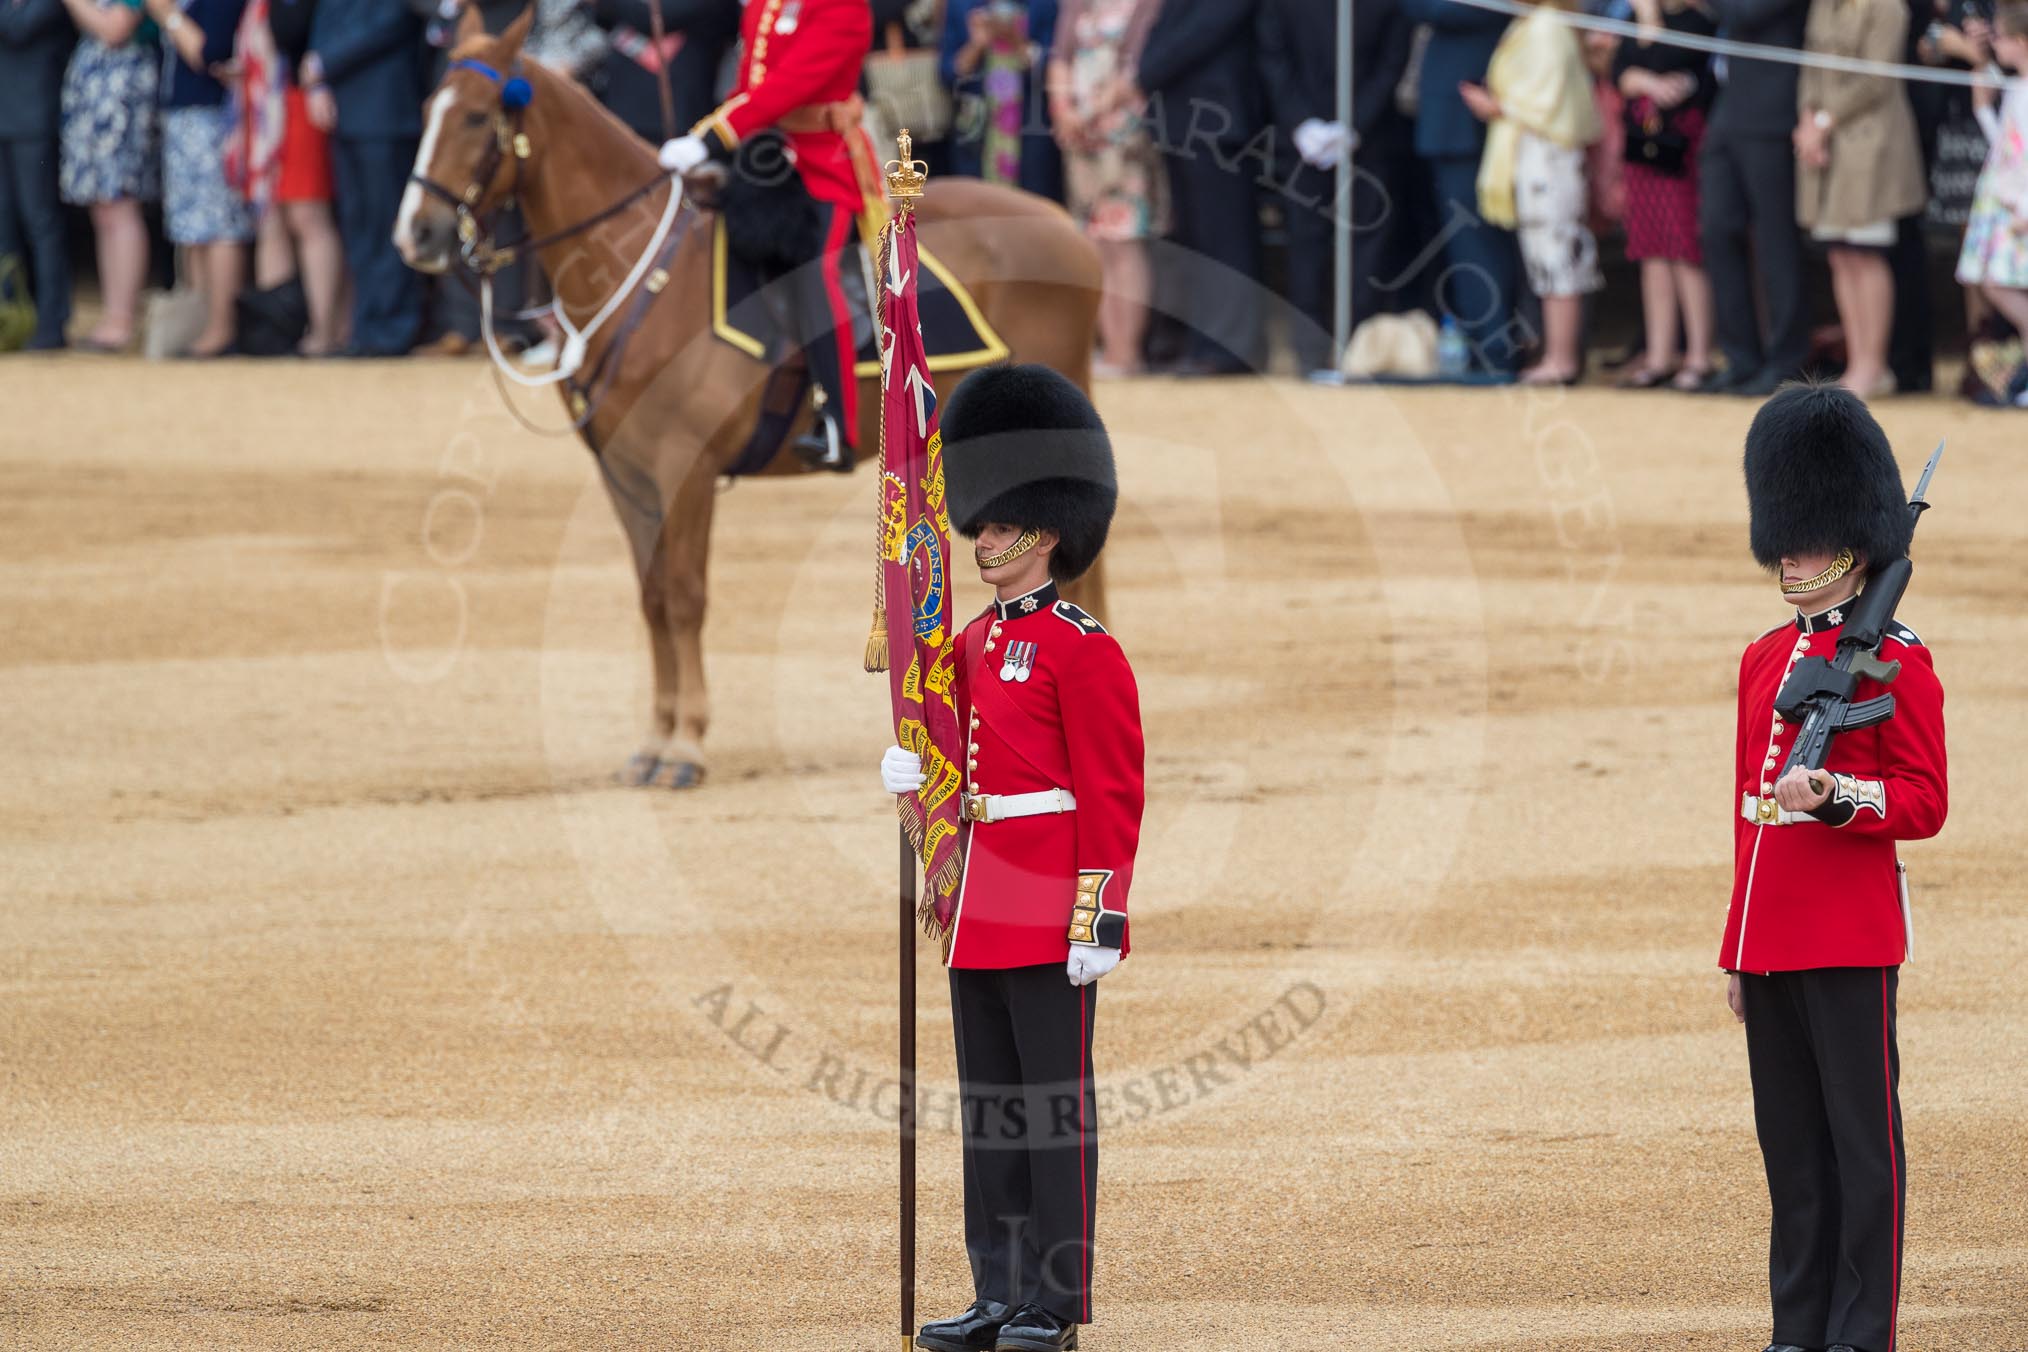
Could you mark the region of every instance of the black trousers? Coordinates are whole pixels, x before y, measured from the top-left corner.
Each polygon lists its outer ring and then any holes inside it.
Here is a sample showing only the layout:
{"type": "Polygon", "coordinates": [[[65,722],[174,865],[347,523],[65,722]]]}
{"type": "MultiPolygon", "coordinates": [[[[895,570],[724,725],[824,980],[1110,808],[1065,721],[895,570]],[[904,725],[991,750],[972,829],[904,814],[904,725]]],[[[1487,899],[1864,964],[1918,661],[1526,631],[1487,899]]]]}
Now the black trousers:
{"type": "Polygon", "coordinates": [[[1795,154],[1787,135],[1777,137],[1719,136],[1707,138],[1701,154],[1700,236],[1716,305],[1716,336],[1733,370],[1754,373],[1771,370],[1786,379],[1800,374],[1808,354],[1809,316],[1804,280],[1802,243],[1796,222],[1795,154]],[[1762,301],[1765,305],[1766,335],[1761,334],[1762,301]]]}
{"type": "Polygon", "coordinates": [[[1935,324],[1933,296],[1929,279],[1929,256],[1922,213],[1899,220],[1897,241],[1889,256],[1894,288],[1894,316],[1890,335],[1889,364],[1902,393],[1928,392],[1933,388],[1935,324]]]}
{"type": "Polygon", "coordinates": [[[1178,274],[1171,282],[1188,334],[1183,358],[1215,367],[1260,369],[1265,357],[1260,258],[1260,215],[1254,174],[1259,172],[1258,162],[1244,159],[1231,168],[1213,146],[1200,140],[1164,157],[1171,202],[1171,251],[1165,251],[1167,264],[1178,274]]]}
{"type": "Polygon", "coordinates": [[[1483,373],[1512,373],[1528,338],[1517,322],[1521,264],[1515,233],[1488,224],[1478,213],[1477,182],[1480,158],[1475,156],[1440,156],[1430,160],[1442,257],[1422,264],[1435,273],[1431,286],[1440,316],[1453,318],[1470,346],[1473,370],[1483,373]]]}
{"type": "Polygon", "coordinates": [[[332,139],[337,223],[354,287],[351,346],[362,355],[383,356],[405,354],[419,338],[423,315],[423,280],[403,263],[392,241],[392,230],[418,147],[415,138],[351,138],[341,134],[332,139]]]}
{"type": "Polygon", "coordinates": [[[37,139],[0,139],[0,256],[25,254],[24,262],[33,275],[37,313],[35,340],[50,342],[61,340],[71,313],[72,283],[57,186],[57,140],[54,136],[37,139]]]}
{"type": "MultiPolygon", "coordinates": [[[[856,369],[855,312],[847,296],[848,275],[858,267],[852,247],[856,225],[853,213],[832,203],[815,203],[821,249],[818,258],[795,271],[793,315],[797,341],[846,445],[857,443],[859,415],[856,369]]],[[[853,281],[851,291],[863,294],[864,285],[853,281]]]]}
{"type": "Polygon", "coordinates": [[[1006,969],[952,969],[950,983],[963,1116],[962,1140],[966,1245],[977,1297],[1016,1306],[1033,1301],[1067,1322],[1089,1323],[1098,1148],[1091,1047],[1098,986],[1072,987],[1061,963],[1006,969]]]}
{"type": "Polygon", "coordinates": [[[1377,313],[1398,313],[1416,304],[1422,290],[1409,273],[1421,243],[1435,233],[1427,185],[1415,182],[1413,163],[1376,156],[1359,159],[1349,195],[1340,194],[1336,171],[1303,164],[1282,181],[1287,237],[1287,297],[1305,321],[1292,322],[1292,345],[1304,371],[1330,367],[1334,307],[1335,245],[1338,215],[1349,216],[1352,233],[1351,321],[1354,327],[1377,313]]]}
{"type": "Polygon", "coordinates": [[[1774,1340],[1816,1349],[1844,1343],[1864,1352],[1891,1352],[1901,1269],[1906,1173],[1898,1090],[1895,1006],[1898,972],[1892,968],[1829,968],[1741,977],[1757,1129],[1772,1203],[1770,1266],[1774,1340]]]}

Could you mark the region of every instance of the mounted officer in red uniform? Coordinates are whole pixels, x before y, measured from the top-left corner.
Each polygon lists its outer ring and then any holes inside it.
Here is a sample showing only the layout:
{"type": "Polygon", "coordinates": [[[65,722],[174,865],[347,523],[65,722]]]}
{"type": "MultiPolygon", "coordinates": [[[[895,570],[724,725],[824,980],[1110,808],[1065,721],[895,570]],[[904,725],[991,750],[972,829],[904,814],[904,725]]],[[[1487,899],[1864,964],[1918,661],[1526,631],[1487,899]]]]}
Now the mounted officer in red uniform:
{"type": "Polygon", "coordinates": [[[1847,611],[1870,576],[1908,550],[1914,521],[1887,438],[1859,399],[1836,386],[1792,385],[1773,395],[1754,420],[1744,451],[1752,551],[1798,611],[1748,646],[1740,667],[1734,796],[1735,880],[1719,962],[1729,974],[1728,1003],[1745,1026],[1757,1128],[1772,1205],[1770,1265],[1774,1352],[1894,1352],[1906,1186],[1895,1021],[1898,968],[1909,954],[1911,921],[1896,842],[1934,836],[1948,811],[1943,696],[1927,649],[1905,624],[1887,625],[1877,655],[1901,665],[1891,687],[1861,678],[1855,701],[1893,691],[1894,713],[1884,722],[1836,735],[1823,770],[1781,773],[1800,728],[1776,707],[1777,694],[1799,662],[1834,655],[1847,611]]]}
{"type": "Polygon", "coordinates": [[[817,422],[795,449],[814,466],[850,472],[858,406],[852,321],[840,275],[841,262],[852,243],[854,224],[878,186],[863,176],[872,174],[872,155],[860,127],[859,81],[873,31],[869,0],[747,0],[742,18],[739,74],[733,94],[685,135],[665,143],[659,154],[664,169],[684,175],[711,159],[730,160],[740,147],[761,132],[776,129],[784,135],[797,174],[816,205],[820,255],[814,265],[798,269],[797,304],[802,347],[818,384],[817,422]]]}
{"type": "MultiPolygon", "coordinates": [[[[1057,587],[1088,570],[1104,544],[1118,494],[1110,445],[1094,407],[1074,384],[1047,367],[1002,365],[969,374],[946,402],[941,419],[948,502],[954,528],[973,539],[981,577],[995,587],[995,600],[962,634],[955,692],[961,724],[969,729],[964,806],[964,868],[947,950],[964,1121],[965,1231],[977,1300],[963,1315],[925,1325],[915,1342],[933,1352],[998,1349],[1040,1352],[1077,1346],[1077,1326],[1091,1321],[1092,1238],[1097,1186],[1097,1117],[1091,1057],[1097,982],[1129,951],[1127,912],[1143,809],[1143,743],[1136,682],[1121,647],[1092,616],[1059,597],[1057,587]]],[[[923,772],[914,754],[893,746],[882,761],[883,784],[893,793],[919,787],[923,772]]]]}

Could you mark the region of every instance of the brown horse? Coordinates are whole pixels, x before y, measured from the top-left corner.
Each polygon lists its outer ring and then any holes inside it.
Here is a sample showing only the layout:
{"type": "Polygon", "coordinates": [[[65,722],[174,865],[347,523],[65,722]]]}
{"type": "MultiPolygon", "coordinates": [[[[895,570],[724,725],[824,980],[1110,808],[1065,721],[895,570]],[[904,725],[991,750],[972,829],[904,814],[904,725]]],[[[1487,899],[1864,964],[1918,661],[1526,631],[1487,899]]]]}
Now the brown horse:
{"type": "MultiPolygon", "coordinates": [[[[615,340],[624,343],[592,402],[574,405],[635,557],[655,676],[652,719],[645,744],[622,773],[632,783],[688,787],[702,780],[708,707],[701,647],[710,532],[718,481],[744,449],[760,411],[767,366],[711,335],[710,318],[711,223],[707,212],[685,201],[675,219],[663,277],[647,274],[650,296],[622,299],[612,321],[590,336],[584,370],[595,370],[615,340]],[[645,305],[630,336],[622,337],[634,301],[645,305]]],[[[452,68],[425,104],[425,132],[394,240],[409,266],[438,274],[452,268],[465,230],[510,195],[517,199],[560,310],[581,328],[623,287],[652,242],[673,187],[658,175],[656,153],[570,79],[520,57],[533,5],[499,37],[487,37],[466,5],[452,68]],[[516,74],[527,81],[526,102],[517,112],[502,105],[507,81],[516,74]],[[623,211],[600,214],[651,182],[623,211]]],[[[1027,194],[967,179],[933,183],[917,210],[921,242],[962,282],[1016,360],[1045,362],[1087,389],[1100,281],[1096,252],[1060,207],[1027,194]]],[[[862,460],[878,453],[878,378],[862,380],[857,447],[862,460]]],[[[1080,601],[1095,611],[1103,605],[1102,581],[1095,570],[1081,586],[1080,601]]],[[[797,472],[794,456],[782,456],[768,472],[797,472]]],[[[938,376],[940,398],[962,373],[938,376]]]]}

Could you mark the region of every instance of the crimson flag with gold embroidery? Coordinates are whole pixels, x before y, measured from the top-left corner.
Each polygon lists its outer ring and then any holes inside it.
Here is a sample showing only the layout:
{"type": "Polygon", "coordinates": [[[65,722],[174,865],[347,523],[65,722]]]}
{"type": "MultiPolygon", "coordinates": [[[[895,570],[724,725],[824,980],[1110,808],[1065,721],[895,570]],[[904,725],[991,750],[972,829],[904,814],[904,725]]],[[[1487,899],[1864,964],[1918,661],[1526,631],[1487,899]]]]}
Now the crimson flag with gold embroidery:
{"type": "Polygon", "coordinates": [[[961,869],[960,820],[963,742],[953,690],[957,659],[950,589],[950,533],[936,401],[920,329],[917,299],[918,254],[913,211],[898,211],[885,231],[881,319],[882,397],[879,560],[881,593],[878,622],[883,619],[896,743],[920,755],[926,779],[920,791],[898,796],[900,815],[923,863],[926,885],[917,916],[932,937],[949,934],[961,869]]]}

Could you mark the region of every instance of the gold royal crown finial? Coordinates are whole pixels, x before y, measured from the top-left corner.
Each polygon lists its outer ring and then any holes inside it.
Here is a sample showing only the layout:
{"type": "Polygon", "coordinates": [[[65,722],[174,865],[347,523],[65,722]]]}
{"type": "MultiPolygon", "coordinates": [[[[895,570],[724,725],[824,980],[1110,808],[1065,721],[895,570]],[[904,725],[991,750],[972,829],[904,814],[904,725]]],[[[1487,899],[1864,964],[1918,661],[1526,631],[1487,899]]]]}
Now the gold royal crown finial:
{"type": "Polygon", "coordinates": [[[904,208],[910,208],[923,194],[927,176],[927,163],[912,158],[912,139],[908,129],[900,129],[896,139],[900,158],[888,162],[885,167],[888,190],[891,196],[899,200],[904,208]]]}

